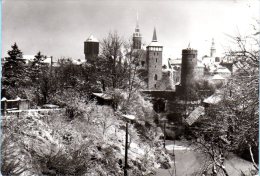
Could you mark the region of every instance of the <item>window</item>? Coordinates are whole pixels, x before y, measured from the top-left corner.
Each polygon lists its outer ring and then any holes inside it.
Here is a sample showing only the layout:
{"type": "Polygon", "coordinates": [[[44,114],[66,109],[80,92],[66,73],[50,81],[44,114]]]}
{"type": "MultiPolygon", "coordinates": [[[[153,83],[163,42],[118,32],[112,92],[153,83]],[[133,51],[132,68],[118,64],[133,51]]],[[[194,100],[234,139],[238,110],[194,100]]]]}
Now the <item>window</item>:
{"type": "Polygon", "coordinates": [[[154,88],[156,88],[156,84],[154,84],[154,88]]]}
{"type": "Polygon", "coordinates": [[[155,57],[155,53],[154,51],[154,55],[155,57]]]}
{"type": "Polygon", "coordinates": [[[142,68],[143,66],[144,68],[145,62],[146,61],[141,61],[142,68]]]}
{"type": "Polygon", "coordinates": [[[154,79],[155,80],[157,80],[157,74],[155,74],[154,79]]]}
{"type": "Polygon", "coordinates": [[[156,57],[156,61],[157,63],[157,59],[156,57]]]}

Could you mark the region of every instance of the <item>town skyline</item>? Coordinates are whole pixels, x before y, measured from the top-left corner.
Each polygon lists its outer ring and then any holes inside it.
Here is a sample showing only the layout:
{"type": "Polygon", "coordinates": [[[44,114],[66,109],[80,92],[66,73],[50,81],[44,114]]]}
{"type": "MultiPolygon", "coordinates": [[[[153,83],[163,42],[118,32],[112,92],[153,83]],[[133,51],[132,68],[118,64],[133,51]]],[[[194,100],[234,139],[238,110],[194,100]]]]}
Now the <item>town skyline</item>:
{"type": "Polygon", "coordinates": [[[228,35],[244,34],[250,29],[252,24],[259,13],[259,1],[215,1],[207,2],[202,0],[194,1],[163,1],[159,3],[154,1],[122,1],[100,1],[96,2],[92,1],[55,1],[49,2],[37,1],[31,2],[27,0],[13,0],[9,1],[3,1],[3,25],[2,34],[3,38],[2,57],[7,56],[7,52],[15,41],[25,55],[33,55],[40,51],[44,54],[56,58],[67,57],[84,60],[84,52],[83,50],[84,42],[90,35],[94,35],[100,41],[107,36],[109,32],[117,31],[125,40],[131,40],[136,24],[136,14],[138,13],[140,31],[143,37],[142,42],[147,46],[152,40],[152,35],[154,27],[156,28],[158,41],[163,45],[163,63],[169,58],[180,58],[182,49],[187,48],[190,42],[191,47],[198,50],[198,57],[209,55],[212,37],[214,38],[217,51],[217,55],[222,55],[226,46],[229,46],[228,41],[228,35]]]}

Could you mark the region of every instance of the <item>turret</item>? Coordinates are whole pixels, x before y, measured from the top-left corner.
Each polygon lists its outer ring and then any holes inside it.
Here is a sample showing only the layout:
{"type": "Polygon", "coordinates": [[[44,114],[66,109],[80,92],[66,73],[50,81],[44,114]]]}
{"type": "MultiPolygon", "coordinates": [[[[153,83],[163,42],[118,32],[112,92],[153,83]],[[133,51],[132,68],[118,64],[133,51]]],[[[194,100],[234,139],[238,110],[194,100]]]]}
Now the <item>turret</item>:
{"type": "Polygon", "coordinates": [[[194,82],[195,72],[195,68],[197,64],[197,50],[191,49],[192,48],[182,49],[182,57],[181,74],[181,85],[184,89],[188,87],[194,82]]]}

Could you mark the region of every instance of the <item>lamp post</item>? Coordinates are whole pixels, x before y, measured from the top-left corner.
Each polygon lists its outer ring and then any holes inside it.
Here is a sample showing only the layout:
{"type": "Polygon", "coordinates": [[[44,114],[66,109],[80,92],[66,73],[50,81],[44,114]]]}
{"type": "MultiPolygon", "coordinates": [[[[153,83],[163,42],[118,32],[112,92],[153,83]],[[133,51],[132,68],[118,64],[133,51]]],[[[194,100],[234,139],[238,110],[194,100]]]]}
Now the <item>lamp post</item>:
{"type": "Polygon", "coordinates": [[[127,176],[127,166],[128,168],[127,161],[127,157],[128,151],[127,153],[128,147],[128,120],[134,120],[135,118],[135,116],[131,115],[122,115],[122,117],[123,117],[127,120],[126,123],[126,133],[125,148],[125,163],[124,172],[124,176],[127,176]]]}
{"type": "Polygon", "coordinates": [[[160,120],[164,122],[163,126],[164,132],[164,137],[163,146],[165,149],[165,145],[166,133],[166,123],[167,119],[165,117],[160,120]]]}

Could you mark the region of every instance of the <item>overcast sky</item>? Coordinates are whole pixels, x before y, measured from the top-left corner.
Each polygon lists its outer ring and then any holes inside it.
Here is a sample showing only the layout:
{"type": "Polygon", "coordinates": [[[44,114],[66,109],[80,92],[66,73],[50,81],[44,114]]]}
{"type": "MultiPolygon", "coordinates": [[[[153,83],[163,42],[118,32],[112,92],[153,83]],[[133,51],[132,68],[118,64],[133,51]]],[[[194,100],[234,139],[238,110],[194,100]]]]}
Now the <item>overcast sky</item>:
{"type": "Polygon", "coordinates": [[[211,39],[214,37],[218,56],[223,53],[225,46],[229,45],[226,34],[235,35],[239,32],[243,34],[247,32],[251,28],[250,24],[254,23],[254,18],[259,18],[260,8],[259,1],[247,0],[215,0],[211,1],[201,0],[187,0],[157,1],[153,0],[131,1],[123,0],[119,1],[113,0],[96,0],[91,1],[67,0],[3,0],[2,11],[3,11],[2,30],[2,56],[6,56],[8,50],[15,41],[24,54],[29,55],[34,55],[39,51],[46,55],[51,55],[55,58],[68,57],[84,59],[83,44],[86,39],[92,34],[101,41],[111,31],[116,30],[123,38],[127,39],[131,38],[133,32],[136,24],[136,14],[139,13],[139,24],[144,43],[149,44],[152,39],[153,28],[156,27],[158,41],[163,44],[164,48],[163,55],[165,60],[170,57],[172,58],[181,57],[181,50],[185,48],[191,43],[191,47],[197,49],[200,56],[208,54],[211,43],[211,39]]]}

